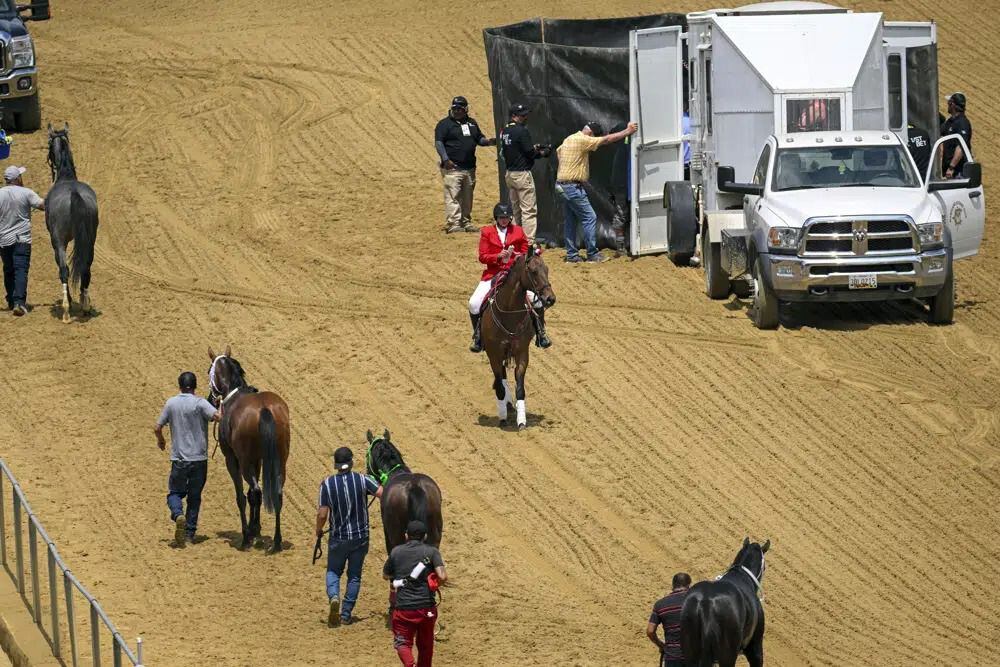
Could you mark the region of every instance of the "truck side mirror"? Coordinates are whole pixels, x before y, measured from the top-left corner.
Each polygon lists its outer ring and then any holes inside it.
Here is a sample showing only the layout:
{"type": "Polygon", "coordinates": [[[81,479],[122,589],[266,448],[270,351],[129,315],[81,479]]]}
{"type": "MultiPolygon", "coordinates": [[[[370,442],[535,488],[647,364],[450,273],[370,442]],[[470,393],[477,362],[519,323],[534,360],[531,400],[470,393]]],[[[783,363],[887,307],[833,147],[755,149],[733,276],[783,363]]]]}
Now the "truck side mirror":
{"type": "Polygon", "coordinates": [[[762,196],[764,191],[764,185],[735,182],[735,171],[733,167],[729,166],[719,166],[717,172],[717,186],[720,191],[733,193],[762,196]]]}
{"type": "Polygon", "coordinates": [[[26,11],[31,11],[30,16],[24,16],[21,20],[30,21],[42,21],[51,19],[50,4],[49,0],[37,0],[27,5],[17,5],[17,10],[19,14],[26,11]]]}
{"type": "Polygon", "coordinates": [[[943,180],[930,181],[927,185],[928,192],[979,188],[982,184],[982,171],[980,163],[972,162],[967,162],[963,167],[961,179],[943,180]]]}

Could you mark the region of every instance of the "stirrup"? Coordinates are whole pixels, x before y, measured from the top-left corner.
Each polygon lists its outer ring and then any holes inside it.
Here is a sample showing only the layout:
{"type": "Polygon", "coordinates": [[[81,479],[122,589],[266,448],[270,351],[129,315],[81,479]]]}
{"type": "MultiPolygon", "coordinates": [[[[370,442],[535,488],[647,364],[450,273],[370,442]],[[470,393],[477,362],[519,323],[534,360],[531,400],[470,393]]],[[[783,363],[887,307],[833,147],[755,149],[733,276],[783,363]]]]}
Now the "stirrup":
{"type": "Polygon", "coordinates": [[[481,341],[476,338],[474,338],[472,343],[469,348],[470,352],[477,353],[481,353],[483,350],[482,346],[481,341]]]}
{"type": "Polygon", "coordinates": [[[545,349],[551,347],[552,343],[550,339],[545,335],[544,331],[539,331],[541,332],[536,333],[535,342],[536,346],[545,349]]]}

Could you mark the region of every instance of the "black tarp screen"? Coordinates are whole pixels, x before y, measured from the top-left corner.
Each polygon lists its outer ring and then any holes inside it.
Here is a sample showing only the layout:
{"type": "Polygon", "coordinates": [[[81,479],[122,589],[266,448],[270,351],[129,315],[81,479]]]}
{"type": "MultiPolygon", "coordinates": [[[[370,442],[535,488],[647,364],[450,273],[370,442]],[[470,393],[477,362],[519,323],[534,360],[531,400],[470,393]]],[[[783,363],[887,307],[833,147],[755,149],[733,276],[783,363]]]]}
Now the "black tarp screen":
{"type": "MultiPolygon", "coordinates": [[[[686,24],[684,14],[662,14],[636,17],[590,20],[534,19],[511,25],[483,30],[491,85],[495,127],[498,132],[508,121],[507,111],[512,103],[526,103],[532,110],[528,124],[535,143],[550,143],[555,147],[589,120],[601,121],[606,130],[623,127],[629,116],[629,76],[628,43],[630,30],[686,24]]],[[[598,217],[602,245],[609,245],[614,235],[607,232],[614,212],[609,196],[615,187],[614,176],[623,182],[621,148],[605,147],[591,154],[589,195],[598,217]]],[[[561,242],[563,237],[562,203],[554,189],[557,162],[554,150],[550,158],[537,161],[533,171],[538,201],[538,238],[545,241],[561,242]]],[[[499,169],[501,198],[507,200],[502,154],[499,169]]]]}

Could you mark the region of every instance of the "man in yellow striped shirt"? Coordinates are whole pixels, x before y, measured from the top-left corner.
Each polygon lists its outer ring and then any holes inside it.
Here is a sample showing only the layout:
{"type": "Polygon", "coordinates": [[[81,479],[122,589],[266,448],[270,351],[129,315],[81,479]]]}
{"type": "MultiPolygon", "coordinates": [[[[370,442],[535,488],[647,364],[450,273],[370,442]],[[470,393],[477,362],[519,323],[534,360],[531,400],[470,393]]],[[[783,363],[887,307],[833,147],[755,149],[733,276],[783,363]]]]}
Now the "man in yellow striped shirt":
{"type": "Polygon", "coordinates": [[[620,141],[637,131],[637,123],[629,123],[624,130],[605,136],[602,125],[595,121],[589,121],[581,130],[567,137],[557,150],[559,164],[556,181],[556,189],[564,198],[564,231],[566,254],[565,261],[572,263],[587,262],[600,262],[605,259],[598,251],[596,243],[596,216],[585,189],[585,184],[589,179],[589,154],[604,145],[620,141]],[[587,252],[586,260],[580,257],[576,242],[578,222],[583,228],[587,252]]]}

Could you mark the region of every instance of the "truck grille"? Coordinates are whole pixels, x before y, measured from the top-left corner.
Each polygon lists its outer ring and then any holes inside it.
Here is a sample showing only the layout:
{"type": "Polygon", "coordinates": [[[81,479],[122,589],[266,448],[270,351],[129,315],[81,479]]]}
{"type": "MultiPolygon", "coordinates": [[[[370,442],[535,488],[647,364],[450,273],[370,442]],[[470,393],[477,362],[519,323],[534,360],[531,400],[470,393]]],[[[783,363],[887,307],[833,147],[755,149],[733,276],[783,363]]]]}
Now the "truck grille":
{"type": "Polygon", "coordinates": [[[916,237],[913,226],[907,219],[877,219],[875,220],[851,220],[817,221],[806,225],[800,248],[800,255],[808,257],[841,257],[872,256],[917,252],[916,237]]]}

